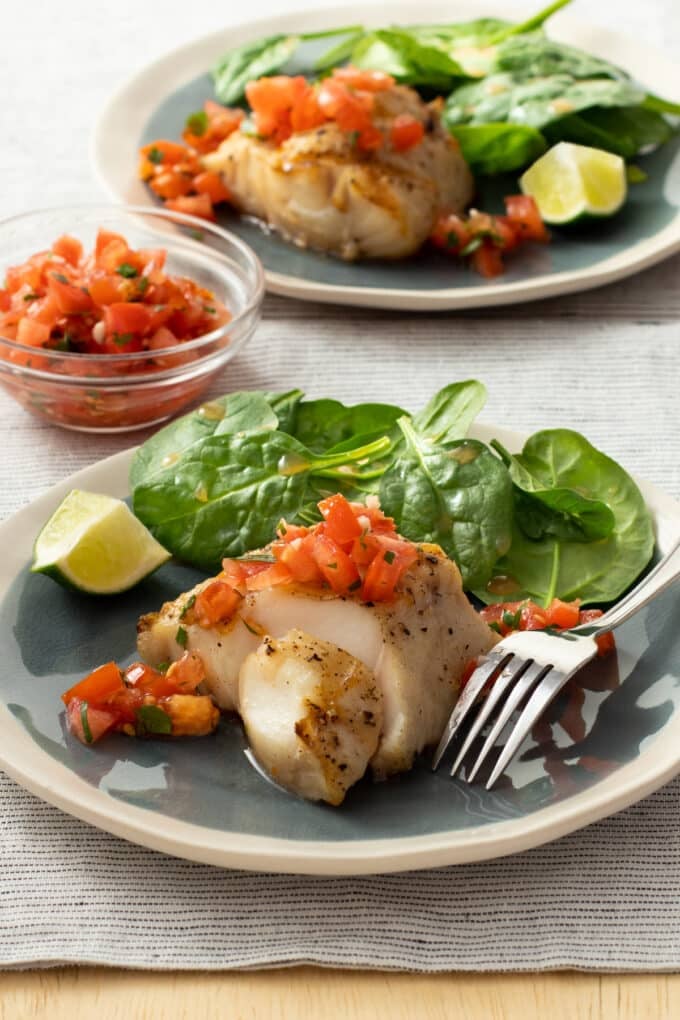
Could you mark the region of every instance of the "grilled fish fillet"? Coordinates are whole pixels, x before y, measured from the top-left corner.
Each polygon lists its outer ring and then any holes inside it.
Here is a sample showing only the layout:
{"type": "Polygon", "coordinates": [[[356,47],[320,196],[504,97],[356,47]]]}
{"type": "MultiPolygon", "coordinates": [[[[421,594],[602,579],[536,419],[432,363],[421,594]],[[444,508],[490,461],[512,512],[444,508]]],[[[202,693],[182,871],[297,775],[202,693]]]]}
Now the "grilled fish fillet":
{"type": "Polygon", "coordinates": [[[473,196],[473,179],[457,142],[442,127],[435,104],[425,104],[415,91],[402,85],[375,94],[374,123],[389,139],[389,128],[396,115],[407,113],[424,123],[425,135],[420,143],[405,151],[395,151],[389,142],[371,154],[357,150],[350,137],[333,122],[312,130],[296,133],[279,146],[236,131],[214,152],[204,157],[205,167],[220,172],[237,208],[265,222],[295,244],[334,254],[348,260],[367,258],[399,259],[417,251],[428,237],[440,210],[462,211],[473,196]]]}
{"type": "MultiPolygon", "coordinates": [[[[418,559],[402,578],[394,602],[368,604],[350,596],[341,598],[328,591],[306,586],[282,585],[247,594],[231,622],[208,629],[190,622],[190,614],[181,615],[190,598],[208,581],[139,621],[138,647],[143,658],[151,664],[179,658],[186,647],[200,655],[206,668],[206,685],[222,709],[240,711],[247,724],[257,682],[257,672],[264,662],[263,641],[284,639],[293,630],[304,631],[305,641],[317,639],[350,654],[369,671],[382,698],[382,718],[378,742],[370,757],[371,770],[378,779],[410,768],[417,753],[439,740],[458,694],[461,675],[469,660],[489,650],[497,638],[471,606],[463,591],[458,567],[435,547],[420,547],[418,559]],[[186,636],[185,646],[176,642],[180,621],[186,636]],[[247,705],[243,700],[247,684],[247,705]]],[[[292,689],[281,693],[280,706],[289,696],[292,700],[286,716],[291,741],[290,719],[300,710],[300,693],[292,689]]],[[[263,690],[271,689],[276,679],[269,668],[260,671],[263,690]]],[[[287,671],[296,653],[286,645],[287,671]]],[[[280,748],[298,746],[296,741],[278,744],[280,748]]],[[[301,653],[300,669],[309,673],[301,653]]],[[[373,701],[365,709],[374,711],[373,701]]]]}
{"type": "Polygon", "coordinates": [[[304,797],[337,805],[343,801],[347,789],[362,777],[377,748],[382,725],[382,695],[371,672],[358,659],[334,645],[294,629],[280,639],[267,637],[257,650],[246,658],[240,670],[240,708],[248,739],[258,761],[279,784],[304,797]]]}

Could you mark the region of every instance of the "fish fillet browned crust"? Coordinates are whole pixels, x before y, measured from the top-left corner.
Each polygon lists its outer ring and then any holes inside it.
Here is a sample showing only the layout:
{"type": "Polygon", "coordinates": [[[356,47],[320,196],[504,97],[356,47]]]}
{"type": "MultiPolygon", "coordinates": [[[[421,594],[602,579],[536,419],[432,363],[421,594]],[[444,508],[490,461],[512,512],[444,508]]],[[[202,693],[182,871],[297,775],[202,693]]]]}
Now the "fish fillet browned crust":
{"type": "Polygon", "coordinates": [[[412,88],[396,86],[375,94],[374,123],[389,138],[389,128],[396,115],[407,113],[421,121],[426,131],[422,142],[405,151],[396,151],[387,140],[376,152],[362,152],[334,122],[309,131],[296,133],[279,145],[236,131],[214,152],[204,157],[206,168],[220,172],[238,210],[260,219],[296,245],[333,254],[347,260],[367,258],[398,259],[416,252],[428,237],[440,210],[462,211],[473,197],[473,178],[458,145],[441,124],[436,103],[426,104],[412,88]]]}

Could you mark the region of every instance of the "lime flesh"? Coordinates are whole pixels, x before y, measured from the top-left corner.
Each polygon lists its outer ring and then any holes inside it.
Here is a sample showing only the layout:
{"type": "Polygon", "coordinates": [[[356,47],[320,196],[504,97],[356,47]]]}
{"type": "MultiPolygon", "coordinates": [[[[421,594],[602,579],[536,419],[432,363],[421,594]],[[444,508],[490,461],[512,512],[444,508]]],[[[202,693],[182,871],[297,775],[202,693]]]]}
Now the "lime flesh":
{"type": "Polygon", "coordinates": [[[625,202],[627,191],[626,164],[621,157],[606,151],[565,142],[561,142],[544,154],[524,173],[519,182],[522,192],[533,197],[545,223],[557,225],[568,224],[587,217],[608,217],[616,213],[625,202]]]}
{"type": "Polygon", "coordinates": [[[170,558],[170,554],[161,546],[121,500],[73,489],[66,497],[42,529],[35,543],[32,571],[46,574],[65,586],[93,594],[111,594],[128,590],[170,558]]]}

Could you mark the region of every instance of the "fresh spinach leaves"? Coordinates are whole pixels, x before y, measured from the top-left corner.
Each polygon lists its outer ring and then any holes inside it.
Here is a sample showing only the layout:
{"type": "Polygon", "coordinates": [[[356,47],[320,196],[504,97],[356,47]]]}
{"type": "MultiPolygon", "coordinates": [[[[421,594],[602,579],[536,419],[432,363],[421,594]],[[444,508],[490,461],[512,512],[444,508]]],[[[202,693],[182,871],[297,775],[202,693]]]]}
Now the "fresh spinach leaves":
{"type": "Polygon", "coordinates": [[[488,586],[476,589],[476,594],[486,602],[529,597],[547,604],[555,597],[570,600],[578,598],[584,603],[606,603],[614,600],[631,585],[650,560],[655,545],[651,518],[638,487],[619,465],[594,447],[581,434],[568,430],[557,429],[539,432],[528,440],[521,454],[511,459],[511,471],[522,497],[516,504],[511,545],[508,553],[496,563],[488,586]],[[551,513],[543,515],[543,526],[532,536],[538,518],[525,516],[529,498],[551,513]],[[502,596],[494,594],[496,576],[511,580],[517,590],[502,596]],[[601,511],[604,504],[613,516],[613,527],[608,532],[607,514],[601,511]],[[579,522],[583,533],[577,536],[569,533],[579,522]],[[556,525],[560,514],[564,514],[562,531],[556,525]],[[587,529],[600,538],[587,540],[587,529]],[[579,498],[594,503],[586,513],[588,503],[579,503],[579,498]]]}
{"type": "Polygon", "coordinates": [[[381,504],[384,511],[397,520],[402,534],[414,541],[437,543],[459,565],[465,587],[471,588],[488,578],[499,556],[509,549],[511,534],[512,510],[511,483],[504,466],[483,443],[468,439],[433,441],[418,431],[411,419],[406,417],[398,420],[405,439],[404,450],[383,475],[380,487],[381,504]]]}
{"type": "Polygon", "coordinates": [[[450,133],[458,140],[464,157],[475,175],[490,176],[523,168],[536,160],[547,148],[546,138],[538,129],[522,124],[503,122],[480,124],[448,124],[450,133]]]}
{"type": "Polygon", "coordinates": [[[465,585],[487,602],[527,596],[546,602],[555,597],[593,602],[612,601],[635,580],[650,558],[653,546],[652,521],[637,487],[623,469],[577,433],[563,429],[540,432],[527,441],[522,453],[514,456],[495,440],[491,448],[466,434],[485,402],[486,391],[480,382],[469,380],[444,386],[419,413],[410,416],[394,405],[369,403],[348,407],[334,400],[304,400],[301,391],[236,393],[212,401],[161,430],[137,451],[130,471],[134,511],[160,542],[177,557],[212,572],[224,556],[241,556],[270,542],[280,518],[307,524],[319,519],[317,500],[338,490],[359,501],[369,492],[378,494],[384,511],[395,518],[399,531],[415,542],[436,542],[459,564],[465,585]],[[494,593],[496,576],[510,577],[516,590],[502,597],[494,593]]]}

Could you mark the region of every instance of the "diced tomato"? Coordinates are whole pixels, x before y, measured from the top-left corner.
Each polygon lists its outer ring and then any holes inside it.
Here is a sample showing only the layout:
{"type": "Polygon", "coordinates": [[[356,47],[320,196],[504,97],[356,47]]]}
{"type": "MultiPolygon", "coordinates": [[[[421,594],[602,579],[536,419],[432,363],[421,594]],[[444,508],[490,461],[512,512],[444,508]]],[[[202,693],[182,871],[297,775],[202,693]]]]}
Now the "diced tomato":
{"type": "Polygon", "coordinates": [[[88,292],[84,289],[71,283],[63,274],[51,273],[48,282],[48,291],[55,301],[62,315],[85,314],[93,310],[93,302],[88,292]]]}
{"type": "Polygon", "coordinates": [[[120,245],[126,250],[128,246],[125,238],[121,235],[112,231],[101,228],[98,231],[95,244],[95,260],[97,260],[101,253],[114,242],[120,245]]]}
{"type": "Polygon", "coordinates": [[[349,88],[346,83],[336,78],[328,78],[323,80],[318,90],[317,98],[320,108],[327,118],[336,121],[341,130],[349,132],[357,131],[361,132],[371,126],[371,121],[370,117],[373,105],[373,96],[368,93],[358,93],[349,88]]]}
{"type": "Polygon", "coordinates": [[[284,563],[278,562],[271,564],[267,564],[265,569],[257,572],[250,573],[246,579],[246,587],[248,591],[259,591],[267,588],[290,583],[293,578],[291,571],[284,563]]]}
{"type": "Polygon", "coordinates": [[[187,215],[193,216],[211,221],[215,221],[215,215],[211,199],[206,193],[199,195],[187,195],[166,201],[166,207],[173,211],[187,215]]]}
{"type": "Polygon", "coordinates": [[[61,697],[65,705],[75,697],[88,702],[97,703],[104,702],[110,694],[124,685],[121,673],[115,662],[111,661],[97,668],[76,684],[63,693],[61,697]]]}
{"type": "Polygon", "coordinates": [[[301,538],[296,538],[289,542],[276,543],[274,547],[274,556],[286,566],[295,580],[301,583],[317,583],[323,581],[323,576],[309,547],[309,540],[301,538]]]}
{"type": "Polygon", "coordinates": [[[541,242],[546,242],[550,241],[550,236],[543,222],[535,201],[532,196],[522,195],[512,195],[504,198],[508,219],[523,239],[541,242]]]}
{"type": "Polygon", "coordinates": [[[313,537],[310,544],[311,553],[321,573],[332,589],[339,594],[345,594],[359,588],[361,580],[356,566],[346,552],[331,537],[317,532],[313,537]]]}
{"type": "Polygon", "coordinates": [[[211,200],[213,204],[230,201],[231,195],[219,173],[212,171],[204,171],[196,176],[193,181],[193,188],[200,194],[207,194],[211,200]]]}
{"type": "Polygon", "coordinates": [[[153,317],[153,310],[144,304],[128,302],[116,302],[104,307],[104,322],[107,335],[121,337],[127,334],[143,335],[149,330],[153,317]]]}
{"type": "Polygon", "coordinates": [[[333,72],[333,78],[345,83],[353,88],[370,92],[376,92],[388,90],[395,85],[395,79],[390,75],[377,70],[362,69],[351,66],[335,68],[333,72]]]}
{"type": "Polygon", "coordinates": [[[160,197],[164,199],[175,199],[188,194],[193,190],[194,184],[193,180],[191,176],[177,172],[172,168],[162,173],[157,174],[150,180],[149,185],[154,192],[160,197]]]}
{"type": "Polygon", "coordinates": [[[362,532],[362,528],[358,521],[357,516],[351,505],[343,495],[335,494],[319,502],[318,507],[326,523],[326,533],[329,537],[342,546],[352,543],[362,532]]]}
{"type": "MultiPolygon", "coordinates": [[[[614,634],[610,632],[595,636],[595,640],[598,647],[598,656],[604,656],[613,652],[616,647],[614,634]]],[[[581,610],[579,616],[579,624],[586,624],[594,621],[598,619],[603,615],[602,610],[596,609],[590,609],[586,610],[581,610]]]]}
{"type": "Polygon", "coordinates": [[[9,291],[4,289],[0,289],[0,312],[5,312],[9,310],[11,306],[11,295],[9,291]]]}
{"type": "Polygon", "coordinates": [[[203,627],[210,627],[216,624],[227,622],[233,615],[241,600],[241,595],[230,585],[224,580],[216,579],[202,589],[197,596],[192,610],[196,622],[203,627]]]}
{"type": "Polygon", "coordinates": [[[547,610],[547,617],[549,625],[557,627],[561,629],[569,629],[578,625],[579,621],[579,606],[578,601],[568,603],[558,599],[553,599],[547,610]]]}
{"type": "Polygon", "coordinates": [[[423,139],[425,132],[422,122],[409,114],[399,114],[393,121],[390,131],[390,139],[393,147],[398,151],[405,151],[419,144],[423,139]]]}
{"type": "Polygon", "coordinates": [[[373,124],[370,124],[366,127],[359,131],[357,143],[360,148],[366,151],[374,151],[380,148],[384,142],[384,137],[381,131],[373,124]]]}
{"type": "Polygon", "coordinates": [[[123,298],[122,290],[126,281],[120,276],[106,274],[102,274],[91,279],[88,285],[90,296],[94,304],[98,306],[103,306],[120,302],[123,298]]]}
{"type": "Polygon", "coordinates": [[[166,674],[166,682],[174,689],[169,693],[193,693],[206,678],[205,668],[201,657],[193,652],[186,651],[180,659],[170,665],[166,674]]]}
{"type": "Polygon", "coordinates": [[[157,351],[173,347],[179,346],[180,342],[172,331],[162,326],[156,330],[147,342],[147,346],[149,350],[157,351]]]}
{"type": "Polygon", "coordinates": [[[394,595],[397,584],[403,571],[402,565],[394,553],[388,550],[381,550],[373,559],[369,565],[364,578],[361,593],[363,599],[372,602],[389,601],[394,595]]]}
{"type": "Polygon", "coordinates": [[[326,119],[318,101],[316,91],[310,87],[306,92],[298,97],[290,112],[290,125],[293,132],[297,132],[311,130],[322,125],[326,119]]]}
{"type": "Polygon", "coordinates": [[[171,140],[159,139],[142,147],[141,151],[142,155],[154,165],[163,164],[167,166],[180,162],[187,156],[187,147],[171,140]]]}
{"type": "Polygon", "coordinates": [[[23,317],[18,324],[16,339],[18,343],[33,347],[40,347],[47,343],[51,335],[51,327],[36,320],[28,317],[23,317]]]}
{"type": "Polygon", "coordinates": [[[119,715],[115,712],[104,708],[91,706],[81,698],[75,697],[67,703],[67,720],[69,728],[74,735],[84,744],[93,744],[113,728],[119,720],[119,715]]]}
{"type": "Polygon", "coordinates": [[[453,213],[445,213],[438,218],[430,239],[436,246],[456,254],[471,241],[471,233],[468,225],[461,216],[453,213]]]}
{"type": "Polygon", "coordinates": [[[513,250],[521,244],[522,238],[517,232],[513,224],[507,216],[493,216],[493,225],[494,241],[505,253],[513,250]]]}
{"type": "Polygon", "coordinates": [[[472,263],[474,267],[480,274],[486,278],[492,278],[503,273],[504,269],[504,265],[502,255],[500,248],[491,241],[487,239],[482,242],[472,253],[472,263]]]}
{"type": "Polygon", "coordinates": [[[299,538],[303,538],[310,533],[310,528],[303,526],[294,525],[282,520],[277,528],[277,534],[281,541],[286,543],[291,542],[299,538]]]}
{"type": "Polygon", "coordinates": [[[478,664],[478,658],[473,658],[466,663],[463,669],[459,684],[460,690],[462,691],[470,679],[478,664]]]}
{"type": "Polygon", "coordinates": [[[538,630],[544,630],[549,624],[548,613],[541,607],[530,601],[521,605],[519,610],[520,614],[520,624],[519,629],[527,631],[538,630]]]}
{"type": "Polygon", "coordinates": [[[57,255],[65,259],[71,266],[76,267],[79,263],[83,256],[83,246],[79,240],[69,235],[61,235],[52,246],[52,252],[57,255]]]}

